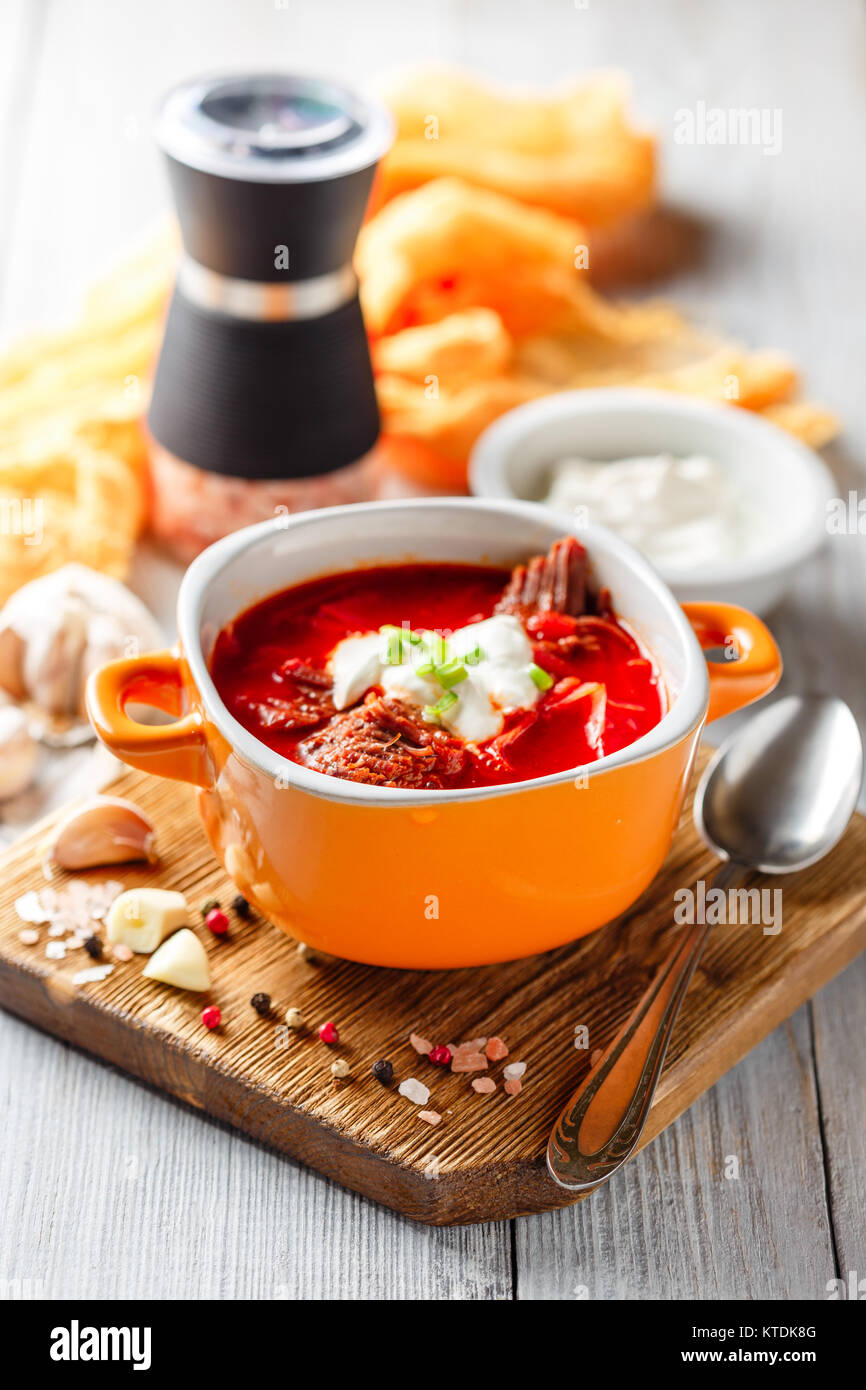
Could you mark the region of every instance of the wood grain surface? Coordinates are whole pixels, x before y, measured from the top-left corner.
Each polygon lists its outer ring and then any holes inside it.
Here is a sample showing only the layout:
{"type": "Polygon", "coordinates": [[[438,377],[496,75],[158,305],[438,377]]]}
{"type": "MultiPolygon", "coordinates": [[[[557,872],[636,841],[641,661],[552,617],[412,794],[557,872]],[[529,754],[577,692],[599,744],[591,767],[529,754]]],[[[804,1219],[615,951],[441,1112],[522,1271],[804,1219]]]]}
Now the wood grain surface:
{"type": "MultiPolygon", "coordinates": [[[[327,958],[312,964],[270,923],[235,918],[228,941],[216,941],[201,923],[198,904],[211,897],[227,906],[235,891],[212,856],[199,823],[191,788],[130,771],[112,789],[138,803],[161,832],[159,866],[126,866],[117,872],[128,889],[148,884],[182,890],[210,958],[214,987],[206,998],[143,979],[140,960],[117,965],[105,981],[75,985],[72,977],[90,960],[80,948],[61,961],[46,960],[46,933],[35,947],[22,944],[15,898],[45,885],[40,856],[51,822],[21,841],[0,860],[0,1002],[4,1007],[386,1206],[431,1225],[491,1221],[572,1204],[574,1197],[550,1182],[543,1155],[553,1120],[595,1052],[612,1038],[671,946],[675,891],[709,879],[715,864],[696,834],[688,802],[670,854],[654,885],[625,917],[581,942],[533,958],[484,968],[444,972],[382,970],[327,958]],[[416,1054],[408,1041],[412,1031],[442,1043],[498,1035],[528,1068],[519,1097],[503,1092],[502,1063],[490,1065],[497,1092],[479,1097],[468,1075],[445,1072],[416,1054]],[[395,1087],[413,1075],[431,1088],[429,1107],[443,1115],[440,1125],[430,1128],[395,1087]],[[371,1064],[382,1056],[393,1062],[396,1080],[386,1089],[370,1075],[371,1064]],[[200,1014],[204,1002],[218,1002],[224,1019],[218,1033],[203,1029],[200,1014]],[[325,1047],[315,1029],[329,1018],[340,1027],[340,1046],[325,1047]],[[298,1033],[282,1023],[288,1006],[300,1007],[308,1026],[298,1033]],[[272,997],[272,1014],[264,1019],[249,1004],[258,991],[272,997]],[[348,1061],[351,1077],[335,1081],[329,1069],[336,1056],[348,1061]]],[[[691,986],[643,1140],[648,1143],[772,1029],[849,962],[866,942],[866,898],[858,870],[866,845],[866,821],[859,816],[836,851],[807,875],[773,880],[769,891],[779,896],[772,923],[754,921],[717,927],[691,986]]]]}

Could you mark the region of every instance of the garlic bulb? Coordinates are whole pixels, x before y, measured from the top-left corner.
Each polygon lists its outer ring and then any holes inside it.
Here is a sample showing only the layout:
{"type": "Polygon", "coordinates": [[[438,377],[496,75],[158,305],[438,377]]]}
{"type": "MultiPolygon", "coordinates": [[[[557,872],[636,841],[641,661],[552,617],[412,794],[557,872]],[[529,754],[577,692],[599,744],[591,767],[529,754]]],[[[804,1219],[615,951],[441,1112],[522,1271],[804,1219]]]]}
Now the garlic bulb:
{"type": "Polygon", "coordinates": [[[83,711],[84,687],[91,671],[108,660],[161,646],[162,638],[157,622],[136,596],[118,581],[73,562],[21,587],[0,611],[0,686],[16,699],[29,698],[46,713],[57,716],[79,716],[83,711]]]}
{"type": "Polygon", "coordinates": [[[41,615],[41,620],[31,625],[25,642],[22,673],[25,689],[42,709],[57,714],[77,712],[79,702],[80,666],[87,639],[87,609],[80,599],[72,595],[58,595],[58,601],[41,615]]]}
{"type": "Polygon", "coordinates": [[[14,705],[0,706],[0,801],[21,793],[32,781],[39,753],[38,746],[30,733],[26,715],[14,705]]]}
{"type": "Polygon", "coordinates": [[[5,695],[17,699],[23,699],[26,693],[23,681],[24,640],[12,626],[0,626],[0,690],[5,695]]]}

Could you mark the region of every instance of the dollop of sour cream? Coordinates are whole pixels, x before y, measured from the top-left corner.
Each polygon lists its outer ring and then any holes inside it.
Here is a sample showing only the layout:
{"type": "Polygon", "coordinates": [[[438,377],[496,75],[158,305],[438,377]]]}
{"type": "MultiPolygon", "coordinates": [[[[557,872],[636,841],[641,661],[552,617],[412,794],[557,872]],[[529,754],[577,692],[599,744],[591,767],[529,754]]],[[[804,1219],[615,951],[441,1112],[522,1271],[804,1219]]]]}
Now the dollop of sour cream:
{"type": "Polygon", "coordinates": [[[447,659],[460,663],[467,674],[446,691],[433,673],[424,670],[430,663],[427,645],[396,641],[385,632],[373,632],[350,636],[337,644],[329,658],[335,708],[342,710],[357,702],[373,686],[381,686],[386,693],[427,710],[444,705],[434,720],[468,743],[482,743],[502,731],[506,713],[532,707],[544,692],[533,676],[533,650],[520,620],[513,615],[497,615],[456,630],[447,637],[447,659]]]}
{"type": "Polygon", "coordinates": [[[605,462],[568,458],[554,466],[544,503],[568,514],[586,508],[586,520],[607,526],[635,546],[653,563],[681,569],[755,550],[758,538],[746,497],[741,495],[725,469],[717,462],[705,456],[674,457],[670,453],[605,462]]]}

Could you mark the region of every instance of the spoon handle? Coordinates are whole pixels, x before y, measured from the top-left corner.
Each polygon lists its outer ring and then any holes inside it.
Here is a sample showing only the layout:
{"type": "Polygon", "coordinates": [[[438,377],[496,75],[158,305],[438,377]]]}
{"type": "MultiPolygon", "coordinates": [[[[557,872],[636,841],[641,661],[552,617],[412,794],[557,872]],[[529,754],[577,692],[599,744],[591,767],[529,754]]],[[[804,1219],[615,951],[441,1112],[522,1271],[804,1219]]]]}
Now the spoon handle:
{"type": "MultiPolygon", "coordinates": [[[[550,1137],[547,1153],[548,1172],[560,1186],[576,1191],[589,1191],[608,1179],[633,1154],[643,1130],[661,1071],[676,1018],[712,926],[700,923],[685,929],[636,1007],[564,1109],[550,1137]]],[[[727,862],[715,874],[712,886],[724,890],[742,876],[742,868],[727,862]]]]}

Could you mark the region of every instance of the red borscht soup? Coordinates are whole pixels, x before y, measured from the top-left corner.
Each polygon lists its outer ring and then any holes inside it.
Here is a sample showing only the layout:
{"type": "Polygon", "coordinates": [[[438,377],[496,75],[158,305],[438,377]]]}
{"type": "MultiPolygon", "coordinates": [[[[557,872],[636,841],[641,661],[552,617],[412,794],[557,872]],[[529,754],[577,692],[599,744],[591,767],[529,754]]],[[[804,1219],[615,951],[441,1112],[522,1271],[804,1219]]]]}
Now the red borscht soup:
{"type": "Polygon", "coordinates": [[[634,742],[658,723],[664,712],[662,688],[653,662],[613,612],[606,592],[591,589],[584,548],[571,536],[513,571],[451,563],[401,564],[328,575],[279,592],[244,612],[219,634],[211,660],[213,681],[227,708],[244,727],[274,751],[299,764],[331,776],[376,785],[432,790],[504,785],[585,766],[634,742]]]}

